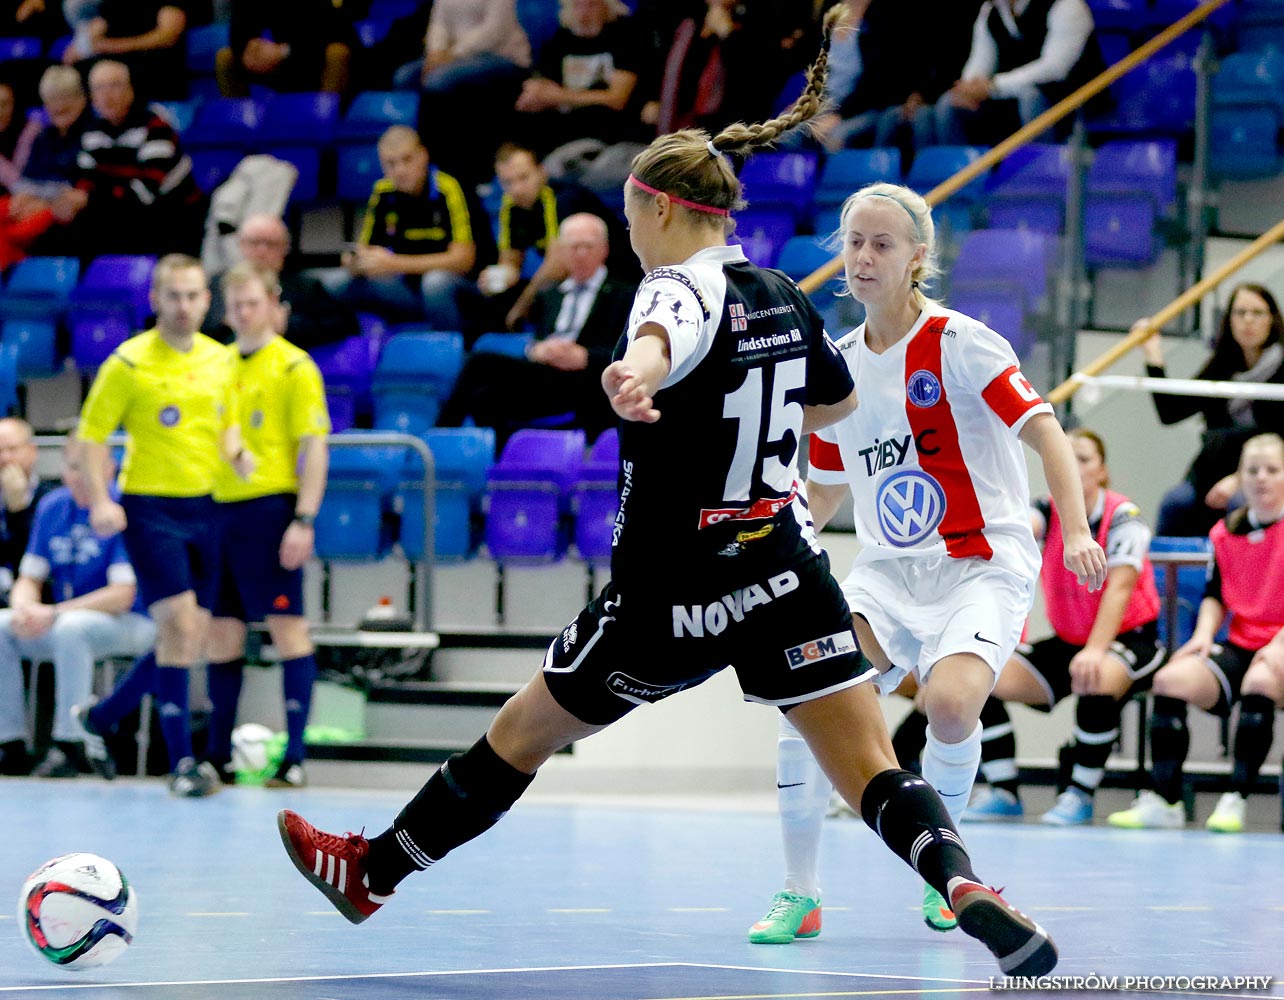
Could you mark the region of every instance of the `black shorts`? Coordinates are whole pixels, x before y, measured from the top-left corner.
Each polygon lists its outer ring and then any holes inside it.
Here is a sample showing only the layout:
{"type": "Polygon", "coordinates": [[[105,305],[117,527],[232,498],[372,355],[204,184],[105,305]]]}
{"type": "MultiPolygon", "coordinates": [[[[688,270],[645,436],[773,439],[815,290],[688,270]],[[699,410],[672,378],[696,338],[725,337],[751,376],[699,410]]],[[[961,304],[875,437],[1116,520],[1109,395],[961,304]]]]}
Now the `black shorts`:
{"type": "MultiPolygon", "coordinates": [[[[1032,644],[1020,643],[1014,654],[1031,673],[1048,695],[1048,710],[1071,694],[1070,662],[1083,647],[1063,640],[1055,635],[1032,644]]],[[[1164,661],[1167,650],[1159,643],[1155,623],[1150,623],[1120,635],[1110,644],[1109,652],[1125,664],[1131,683],[1123,701],[1135,694],[1149,689],[1155,673],[1164,661]]]]}
{"type": "Polygon", "coordinates": [[[1257,652],[1227,642],[1223,644],[1214,644],[1211,648],[1210,657],[1204,660],[1205,665],[1211,670],[1218,682],[1220,690],[1218,702],[1210,709],[1210,713],[1222,717],[1228,716],[1231,708],[1239,698],[1242,682],[1257,652]]]}
{"type": "Polygon", "coordinates": [[[220,536],[216,506],[209,495],[187,498],[126,494],[120,500],[128,521],[122,537],[137,578],[138,588],[146,606],[190,590],[194,592],[199,607],[212,609],[218,581],[220,536]]]}
{"type": "Polygon", "coordinates": [[[281,566],[279,551],[283,536],[293,519],[296,500],[295,494],[277,494],[240,501],[217,504],[223,539],[220,578],[214,612],[216,617],[234,618],[246,622],[260,622],[270,615],[298,616],[303,614],[303,569],[287,570],[281,566]]]}
{"type": "Polygon", "coordinates": [[[735,669],[746,700],[785,708],[874,678],[878,673],[859,651],[842,591],[830,572],[827,556],[810,554],[790,568],[765,579],[727,591],[714,586],[699,599],[679,605],[655,603],[653,593],[638,595],[622,593],[611,582],[550,645],[543,664],[544,678],[555,700],[576,718],[590,725],[608,725],[641,704],[656,702],[683,689],[694,687],[729,665],[735,669]]]}

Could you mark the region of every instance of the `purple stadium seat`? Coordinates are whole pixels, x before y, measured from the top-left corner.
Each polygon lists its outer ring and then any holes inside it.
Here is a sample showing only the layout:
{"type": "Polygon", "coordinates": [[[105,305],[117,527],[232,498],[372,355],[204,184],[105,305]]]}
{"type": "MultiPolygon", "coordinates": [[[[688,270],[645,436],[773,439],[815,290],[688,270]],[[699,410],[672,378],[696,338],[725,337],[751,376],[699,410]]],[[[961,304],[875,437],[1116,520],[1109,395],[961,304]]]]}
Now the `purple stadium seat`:
{"type": "Polygon", "coordinates": [[[41,40],[36,37],[11,37],[0,39],[0,62],[38,59],[42,57],[44,48],[41,40]]]}
{"type": "Polygon", "coordinates": [[[1050,276],[1055,263],[1058,242],[1055,236],[1026,230],[991,230],[974,230],[964,238],[951,274],[951,295],[957,295],[963,288],[1012,289],[1019,290],[1027,313],[1046,313],[1050,276]]]}
{"type": "Polygon", "coordinates": [[[118,346],[137,332],[136,327],[128,322],[122,314],[112,312],[88,313],[71,318],[72,355],[78,370],[84,373],[97,369],[118,346]]]}
{"type": "Polygon", "coordinates": [[[364,335],[358,335],[335,344],[312,348],[311,355],[321,371],[325,385],[329,388],[347,391],[352,398],[354,407],[360,412],[369,397],[371,377],[374,367],[377,342],[364,335]]]}
{"type": "Polygon", "coordinates": [[[575,514],[574,541],[579,557],[587,562],[604,563],[610,560],[616,515],[619,507],[618,490],[619,449],[618,432],[614,427],[603,432],[595,441],[583,466],[572,496],[572,508],[575,514]]]}
{"type": "Polygon", "coordinates": [[[1009,342],[1018,356],[1023,356],[1033,341],[1021,299],[1021,295],[1001,290],[978,288],[962,288],[950,296],[947,306],[982,322],[1009,342]]]}
{"type": "Polygon", "coordinates": [[[1088,197],[1097,192],[1141,191],[1150,195],[1159,214],[1168,214],[1175,206],[1177,179],[1177,156],[1176,141],[1172,139],[1157,139],[1142,141],[1117,141],[1107,143],[1098,149],[1087,177],[1088,197]]]}
{"type": "Polygon", "coordinates": [[[801,217],[810,206],[818,170],[818,155],[811,152],[775,152],[762,154],[747,161],[740,175],[745,197],[755,209],[773,208],[792,211],[796,217],[801,217]]]}
{"type": "Polygon", "coordinates": [[[499,462],[488,471],[485,540],[492,558],[499,562],[548,562],[561,559],[567,549],[568,533],[565,527],[571,491],[580,473],[585,443],[584,431],[530,430],[517,431],[506,445],[499,462]]]}
{"type": "Polygon", "coordinates": [[[149,299],[150,281],[156,258],[148,256],[106,255],[91,262],[70,297],[67,313],[72,332],[73,353],[78,366],[94,368],[124,340],[144,327],[151,314],[149,299]]]}
{"type": "Polygon", "coordinates": [[[1090,133],[1186,136],[1192,129],[1196,99],[1196,81],[1190,54],[1181,51],[1168,54],[1160,53],[1120,78],[1110,89],[1116,103],[1115,109],[1106,115],[1087,119],[1090,133]]]}
{"type": "Polygon", "coordinates": [[[1041,232],[1058,233],[1063,229],[1066,188],[1069,171],[1068,147],[1054,144],[1030,144],[1015,151],[997,166],[989,184],[987,211],[990,229],[1030,229],[1041,232]]]}
{"type": "Polygon", "coordinates": [[[1143,30],[1151,20],[1146,0],[1089,0],[1088,5],[1091,9],[1095,26],[1099,30],[1107,30],[1114,29],[1132,32],[1143,30]]]}
{"type": "Polygon", "coordinates": [[[219,98],[202,103],[197,110],[190,129],[182,138],[187,149],[230,148],[247,153],[253,151],[262,135],[263,105],[249,98],[219,98]]]}
{"type": "Polygon", "coordinates": [[[794,212],[778,209],[762,210],[751,208],[736,216],[736,228],[732,238],[742,244],[745,255],[751,262],[761,267],[775,267],[781,251],[787,241],[796,234],[797,227],[794,212]]]}
{"type": "Polygon", "coordinates": [[[210,194],[229,177],[244,156],[241,150],[231,149],[196,150],[191,154],[193,179],[202,192],[210,194]]]}

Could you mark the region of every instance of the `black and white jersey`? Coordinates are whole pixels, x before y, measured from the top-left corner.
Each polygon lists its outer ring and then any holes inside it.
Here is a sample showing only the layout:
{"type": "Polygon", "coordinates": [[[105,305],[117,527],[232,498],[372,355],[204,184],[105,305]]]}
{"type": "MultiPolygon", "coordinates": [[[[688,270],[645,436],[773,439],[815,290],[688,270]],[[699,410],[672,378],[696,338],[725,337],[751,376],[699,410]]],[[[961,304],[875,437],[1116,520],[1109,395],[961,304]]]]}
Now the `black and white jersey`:
{"type": "Polygon", "coordinates": [[[622,348],[649,322],[668,331],[672,371],[654,399],[661,418],[654,424],[625,421],[621,429],[620,504],[613,543],[612,576],[616,584],[635,592],[653,581],[664,595],[752,577],[764,569],[783,567],[807,550],[820,551],[799,493],[797,459],[805,405],[837,404],[852,392],[852,379],[810,301],[784,273],[752,266],[737,245],[704,249],[680,265],[653,269],[638,289],[622,348]]]}

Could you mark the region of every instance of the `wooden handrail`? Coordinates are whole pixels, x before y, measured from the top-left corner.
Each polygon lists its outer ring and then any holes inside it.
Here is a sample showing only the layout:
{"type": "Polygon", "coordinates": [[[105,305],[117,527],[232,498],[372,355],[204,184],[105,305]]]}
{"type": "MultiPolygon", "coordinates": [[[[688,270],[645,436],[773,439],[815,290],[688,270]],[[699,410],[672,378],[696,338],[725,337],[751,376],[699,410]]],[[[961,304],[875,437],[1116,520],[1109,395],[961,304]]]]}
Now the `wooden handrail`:
{"type": "MultiPolygon", "coordinates": [[[[1192,305],[1250,260],[1284,237],[1284,220],[1281,220],[1208,276],[1189,288],[1166,306],[1145,320],[1145,325],[1138,325],[1119,342],[1092,361],[1076,374],[1096,375],[1112,365],[1120,358],[1153,336],[1168,322],[1192,305]]],[[[1057,405],[1069,398],[1081,386],[1073,375],[1046,395],[1046,400],[1057,405]]]]}
{"type": "MultiPolygon", "coordinates": [[[[1207,0],[1199,6],[1049,109],[1045,111],[971,163],[938,185],[924,196],[928,204],[934,206],[959,190],[978,176],[1095,96],[1115,81],[1231,0],[1207,0]]],[[[815,291],[836,275],[842,268],[841,256],[837,256],[800,281],[799,286],[806,294],[815,291]]]]}

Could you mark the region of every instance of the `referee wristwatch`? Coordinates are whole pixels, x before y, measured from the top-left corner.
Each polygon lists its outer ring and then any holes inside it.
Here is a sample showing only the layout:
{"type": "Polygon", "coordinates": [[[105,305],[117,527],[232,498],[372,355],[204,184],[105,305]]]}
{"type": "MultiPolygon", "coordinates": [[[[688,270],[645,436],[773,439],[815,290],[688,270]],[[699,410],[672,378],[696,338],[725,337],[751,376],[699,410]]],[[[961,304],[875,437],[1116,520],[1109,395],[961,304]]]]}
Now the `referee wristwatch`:
{"type": "Polygon", "coordinates": [[[295,512],[293,522],[306,527],[314,527],[315,521],[315,515],[295,512]]]}

